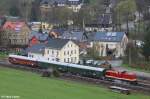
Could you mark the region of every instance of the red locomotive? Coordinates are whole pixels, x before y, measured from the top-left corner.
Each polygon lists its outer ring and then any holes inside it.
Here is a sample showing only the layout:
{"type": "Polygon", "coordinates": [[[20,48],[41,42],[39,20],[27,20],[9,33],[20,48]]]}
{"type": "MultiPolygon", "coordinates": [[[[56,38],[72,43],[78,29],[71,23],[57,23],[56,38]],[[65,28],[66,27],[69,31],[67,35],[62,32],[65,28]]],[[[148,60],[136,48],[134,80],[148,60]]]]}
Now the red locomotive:
{"type": "Polygon", "coordinates": [[[132,83],[137,83],[137,78],[135,74],[133,73],[129,73],[125,71],[121,72],[120,72],[113,70],[107,70],[105,74],[105,77],[111,79],[115,79],[124,81],[132,83]]]}

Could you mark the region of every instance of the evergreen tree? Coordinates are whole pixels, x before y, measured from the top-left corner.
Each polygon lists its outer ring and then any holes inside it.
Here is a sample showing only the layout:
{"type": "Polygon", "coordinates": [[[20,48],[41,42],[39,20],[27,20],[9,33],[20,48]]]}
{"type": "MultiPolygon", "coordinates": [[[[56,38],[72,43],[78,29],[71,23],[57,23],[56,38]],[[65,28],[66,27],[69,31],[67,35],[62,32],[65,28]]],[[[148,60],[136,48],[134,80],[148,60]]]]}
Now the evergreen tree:
{"type": "Polygon", "coordinates": [[[142,51],[143,49],[143,54],[145,57],[147,61],[149,61],[150,51],[150,27],[149,29],[150,24],[150,22],[147,26],[146,32],[147,30],[145,37],[144,41],[145,39],[143,47],[142,51]]]}
{"type": "Polygon", "coordinates": [[[12,5],[9,9],[9,14],[12,16],[20,16],[20,12],[19,8],[15,5],[12,5]]]}

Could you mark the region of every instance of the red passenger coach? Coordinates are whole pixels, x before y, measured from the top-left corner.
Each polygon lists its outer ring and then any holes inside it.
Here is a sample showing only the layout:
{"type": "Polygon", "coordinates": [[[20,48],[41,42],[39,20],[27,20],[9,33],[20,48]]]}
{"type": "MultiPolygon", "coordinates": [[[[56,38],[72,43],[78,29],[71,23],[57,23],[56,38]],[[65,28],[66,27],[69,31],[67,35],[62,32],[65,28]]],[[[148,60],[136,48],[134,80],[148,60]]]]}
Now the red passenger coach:
{"type": "Polygon", "coordinates": [[[33,67],[37,67],[38,65],[38,63],[37,62],[32,60],[26,59],[19,57],[12,56],[14,57],[9,56],[9,62],[13,64],[24,65],[33,67]]]}
{"type": "Polygon", "coordinates": [[[121,80],[129,82],[133,82],[136,83],[137,82],[137,78],[135,74],[126,72],[127,71],[120,72],[113,70],[107,70],[105,76],[107,78],[114,79],[121,80]]]}

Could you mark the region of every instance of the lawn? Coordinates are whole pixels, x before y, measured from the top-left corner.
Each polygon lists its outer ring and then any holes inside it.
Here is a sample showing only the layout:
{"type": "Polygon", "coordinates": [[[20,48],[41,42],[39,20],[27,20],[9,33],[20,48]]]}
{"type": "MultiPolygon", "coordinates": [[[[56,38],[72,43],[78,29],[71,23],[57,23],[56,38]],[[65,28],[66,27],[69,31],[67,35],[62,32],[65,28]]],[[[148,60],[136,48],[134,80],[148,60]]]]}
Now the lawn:
{"type": "Polygon", "coordinates": [[[141,95],[139,94],[125,95],[117,93],[112,92],[107,89],[106,89],[103,87],[79,83],[70,81],[66,81],[53,78],[43,78],[38,75],[33,73],[16,70],[5,68],[0,67],[0,96],[6,96],[4,95],[11,96],[20,96],[20,98],[18,99],[150,99],[150,96],[141,95]]]}
{"type": "Polygon", "coordinates": [[[8,54],[0,51],[0,59],[6,58],[8,55],[8,54]]]}

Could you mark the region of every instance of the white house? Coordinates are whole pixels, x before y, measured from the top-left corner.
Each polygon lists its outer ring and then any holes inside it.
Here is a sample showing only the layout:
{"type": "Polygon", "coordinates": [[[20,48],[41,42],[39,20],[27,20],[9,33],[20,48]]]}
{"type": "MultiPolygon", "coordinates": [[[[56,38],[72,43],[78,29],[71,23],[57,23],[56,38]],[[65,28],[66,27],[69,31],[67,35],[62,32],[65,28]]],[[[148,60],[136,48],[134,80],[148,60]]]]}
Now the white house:
{"type": "Polygon", "coordinates": [[[93,39],[92,43],[93,47],[95,44],[96,48],[95,50],[97,50],[99,54],[99,56],[109,56],[109,55],[117,57],[121,57],[125,55],[125,53],[124,53],[126,49],[128,43],[128,39],[125,33],[123,32],[96,32],[93,39]]]}
{"type": "Polygon", "coordinates": [[[56,7],[54,6],[60,7],[64,7],[65,6],[70,9],[74,12],[78,12],[81,8],[83,4],[83,0],[41,0],[40,6],[41,5],[40,7],[44,10],[48,10],[52,7],[56,7]]]}
{"type": "Polygon", "coordinates": [[[68,8],[73,10],[73,12],[79,12],[79,11],[83,5],[83,1],[81,0],[68,0],[67,2],[68,8]]]}
{"type": "Polygon", "coordinates": [[[74,42],[70,40],[64,39],[50,39],[48,42],[48,44],[46,46],[44,57],[48,59],[49,60],[64,62],[71,63],[78,63],[79,61],[79,46],[74,42]]]}
{"type": "Polygon", "coordinates": [[[36,58],[38,59],[43,58],[50,61],[56,61],[70,63],[78,63],[79,61],[79,46],[73,41],[65,39],[49,39],[47,43],[46,44],[42,43],[44,44],[38,44],[33,46],[27,50],[28,52],[28,57],[36,58]]]}

